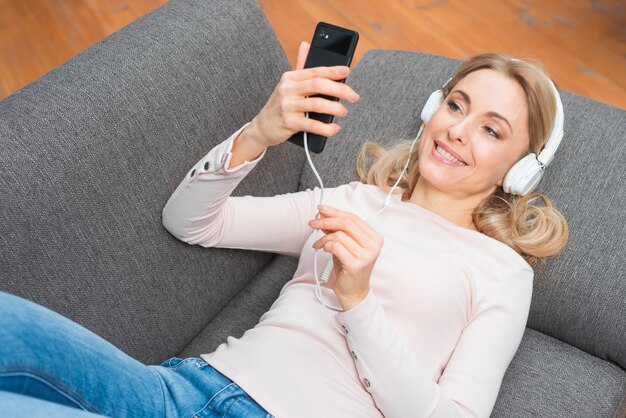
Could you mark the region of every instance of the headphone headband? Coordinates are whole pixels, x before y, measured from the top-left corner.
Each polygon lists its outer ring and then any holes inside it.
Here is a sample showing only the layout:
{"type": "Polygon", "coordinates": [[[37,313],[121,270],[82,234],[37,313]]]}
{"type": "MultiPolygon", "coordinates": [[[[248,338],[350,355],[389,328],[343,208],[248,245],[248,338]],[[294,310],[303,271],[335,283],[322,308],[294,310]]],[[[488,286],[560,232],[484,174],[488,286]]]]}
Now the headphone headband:
{"type": "Polygon", "coordinates": [[[552,162],[555,153],[563,137],[564,114],[562,104],[559,93],[554,84],[550,79],[550,84],[554,94],[556,102],[556,115],[553,128],[549,138],[544,147],[537,158],[544,166],[548,166],[552,162]]]}
{"type": "MultiPolygon", "coordinates": [[[[537,160],[542,164],[542,168],[547,166],[551,163],[563,137],[564,113],[560,95],[553,81],[544,74],[545,77],[548,81],[554,95],[556,103],[556,114],[552,130],[548,139],[543,149],[537,157],[537,160]]],[[[512,61],[522,62],[523,61],[516,58],[512,58],[512,61]]]]}

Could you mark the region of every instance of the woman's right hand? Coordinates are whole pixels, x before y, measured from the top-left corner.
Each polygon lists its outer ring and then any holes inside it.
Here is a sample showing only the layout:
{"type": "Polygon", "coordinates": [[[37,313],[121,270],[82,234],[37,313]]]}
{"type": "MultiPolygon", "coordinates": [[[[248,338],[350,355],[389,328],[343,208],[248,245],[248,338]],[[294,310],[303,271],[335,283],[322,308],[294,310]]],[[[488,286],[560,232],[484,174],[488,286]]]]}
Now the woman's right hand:
{"type": "Polygon", "coordinates": [[[354,90],[342,82],[336,81],[346,78],[349,72],[349,68],[345,66],[319,67],[304,69],[304,65],[310,46],[307,42],[302,42],[298,53],[296,70],[284,72],[279,82],[265,105],[259,113],[251,122],[249,134],[253,137],[254,141],[265,147],[274,146],[284,142],[297,132],[303,131],[328,137],[336,134],[341,129],[337,123],[325,123],[312,119],[306,118],[305,112],[313,112],[333,115],[337,117],[347,116],[348,110],[342,103],[319,97],[305,97],[318,94],[322,94],[339,98],[353,103],[360,99],[354,90]],[[341,69],[348,70],[342,73],[341,69]]]}

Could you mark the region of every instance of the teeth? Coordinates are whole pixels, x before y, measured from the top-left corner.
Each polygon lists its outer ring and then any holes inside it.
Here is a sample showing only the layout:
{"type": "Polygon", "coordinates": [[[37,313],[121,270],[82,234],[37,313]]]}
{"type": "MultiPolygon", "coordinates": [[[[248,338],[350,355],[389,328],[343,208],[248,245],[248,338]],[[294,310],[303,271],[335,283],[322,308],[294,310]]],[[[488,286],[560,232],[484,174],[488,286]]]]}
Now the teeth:
{"type": "Polygon", "coordinates": [[[437,145],[436,148],[437,152],[444,157],[449,160],[459,165],[465,166],[468,165],[464,163],[459,160],[444,150],[444,149],[437,145]]]}

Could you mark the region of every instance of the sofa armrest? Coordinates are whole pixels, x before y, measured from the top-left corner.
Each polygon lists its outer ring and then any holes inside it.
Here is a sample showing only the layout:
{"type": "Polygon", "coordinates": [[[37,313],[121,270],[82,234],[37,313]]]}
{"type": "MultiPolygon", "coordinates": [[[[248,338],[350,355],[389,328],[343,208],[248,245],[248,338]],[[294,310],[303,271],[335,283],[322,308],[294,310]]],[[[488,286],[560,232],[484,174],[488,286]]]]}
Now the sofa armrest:
{"type": "MultiPolygon", "coordinates": [[[[196,161],[260,111],[284,71],[289,70],[288,62],[263,12],[254,0],[173,0],[114,33],[0,102],[0,200],[0,244],[4,250],[0,252],[0,289],[22,296],[55,310],[84,325],[142,361],[155,363],[179,351],[264,267],[273,254],[192,247],[175,240],[161,224],[162,209],[175,188],[196,161]]],[[[252,176],[245,178],[232,195],[273,195],[296,191],[305,157],[294,146],[272,148],[252,176]]]]}

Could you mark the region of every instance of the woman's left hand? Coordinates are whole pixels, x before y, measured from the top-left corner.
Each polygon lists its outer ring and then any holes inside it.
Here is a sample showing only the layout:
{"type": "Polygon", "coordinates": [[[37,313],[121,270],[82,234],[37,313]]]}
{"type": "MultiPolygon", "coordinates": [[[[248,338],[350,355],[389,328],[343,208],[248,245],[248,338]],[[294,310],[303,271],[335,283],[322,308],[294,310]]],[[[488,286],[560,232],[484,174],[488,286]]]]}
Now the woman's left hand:
{"type": "Polygon", "coordinates": [[[374,229],[356,214],[335,208],[321,205],[317,207],[320,211],[321,218],[310,221],[309,225],[315,229],[320,229],[326,234],[313,244],[314,249],[322,248],[333,255],[333,270],[335,274],[335,279],[332,283],[332,288],[343,308],[347,310],[359,304],[368,294],[370,277],[375,263],[380,253],[384,240],[383,236],[374,229]]]}

